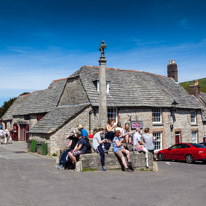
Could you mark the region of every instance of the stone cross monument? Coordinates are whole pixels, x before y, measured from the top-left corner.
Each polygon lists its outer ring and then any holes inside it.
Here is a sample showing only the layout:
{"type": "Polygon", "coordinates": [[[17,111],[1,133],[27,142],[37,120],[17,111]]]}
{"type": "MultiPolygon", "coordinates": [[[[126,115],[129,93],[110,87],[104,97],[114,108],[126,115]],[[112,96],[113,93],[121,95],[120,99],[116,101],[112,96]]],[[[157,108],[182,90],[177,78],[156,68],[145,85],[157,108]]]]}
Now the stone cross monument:
{"type": "Polygon", "coordinates": [[[106,48],[106,44],[104,44],[104,41],[101,41],[101,46],[99,47],[99,51],[101,51],[101,56],[99,60],[99,126],[105,128],[107,121],[107,105],[106,82],[106,59],[104,55],[104,49],[106,48]]]}

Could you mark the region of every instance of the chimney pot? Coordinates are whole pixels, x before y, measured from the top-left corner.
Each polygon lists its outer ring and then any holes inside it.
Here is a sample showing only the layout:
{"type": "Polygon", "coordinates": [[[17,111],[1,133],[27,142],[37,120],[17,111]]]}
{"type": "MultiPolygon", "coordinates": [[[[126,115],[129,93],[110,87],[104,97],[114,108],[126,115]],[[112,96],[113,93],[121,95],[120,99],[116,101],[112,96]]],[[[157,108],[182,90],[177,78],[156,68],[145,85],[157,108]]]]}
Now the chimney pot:
{"type": "Polygon", "coordinates": [[[200,92],[200,86],[198,85],[198,81],[196,80],[193,81],[194,84],[189,86],[189,94],[195,96],[197,98],[199,96],[200,92]]]}

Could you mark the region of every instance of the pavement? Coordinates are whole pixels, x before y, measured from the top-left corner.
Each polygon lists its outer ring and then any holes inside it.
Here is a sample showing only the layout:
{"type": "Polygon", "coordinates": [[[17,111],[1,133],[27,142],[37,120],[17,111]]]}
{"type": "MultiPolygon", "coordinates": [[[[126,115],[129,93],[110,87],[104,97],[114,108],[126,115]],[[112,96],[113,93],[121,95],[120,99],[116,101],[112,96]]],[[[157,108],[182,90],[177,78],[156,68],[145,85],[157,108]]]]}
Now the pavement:
{"type": "Polygon", "coordinates": [[[205,193],[206,189],[206,165],[199,162],[191,165],[181,162],[158,162],[159,172],[143,171],[128,173],[120,171],[94,172],[77,172],[65,170],[58,170],[54,168],[55,164],[55,160],[38,155],[25,152],[26,148],[26,144],[21,142],[13,142],[13,144],[5,145],[0,145],[0,206],[31,206],[35,205],[54,206],[68,206],[72,205],[87,206],[106,205],[110,206],[114,205],[123,206],[135,206],[140,205],[147,206],[169,206],[173,205],[178,206],[194,206],[205,205],[206,199],[205,193]]]}

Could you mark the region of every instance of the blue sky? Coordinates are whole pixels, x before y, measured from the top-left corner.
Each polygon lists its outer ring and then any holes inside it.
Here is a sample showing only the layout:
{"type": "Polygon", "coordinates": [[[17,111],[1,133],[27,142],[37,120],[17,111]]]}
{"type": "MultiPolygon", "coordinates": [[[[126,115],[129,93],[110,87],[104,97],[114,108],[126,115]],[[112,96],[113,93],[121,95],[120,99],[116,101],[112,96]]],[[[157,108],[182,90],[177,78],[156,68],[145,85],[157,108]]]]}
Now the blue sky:
{"type": "Polygon", "coordinates": [[[52,80],[66,77],[84,65],[98,65],[98,61],[100,54],[98,50],[101,40],[105,40],[107,47],[106,51],[107,65],[109,67],[147,71],[163,75],[167,75],[167,64],[170,59],[175,59],[178,65],[179,75],[179,82],[183,81],[206,77],[206,11],[206,0],[126,0],[107,0],[103,1],[95,0],[24,0],[0,0],[0,74],[1,78],[0,85],[0,106],[6,100],[18,95],[23,92],[44,89],[48,87],[52,80]]]}

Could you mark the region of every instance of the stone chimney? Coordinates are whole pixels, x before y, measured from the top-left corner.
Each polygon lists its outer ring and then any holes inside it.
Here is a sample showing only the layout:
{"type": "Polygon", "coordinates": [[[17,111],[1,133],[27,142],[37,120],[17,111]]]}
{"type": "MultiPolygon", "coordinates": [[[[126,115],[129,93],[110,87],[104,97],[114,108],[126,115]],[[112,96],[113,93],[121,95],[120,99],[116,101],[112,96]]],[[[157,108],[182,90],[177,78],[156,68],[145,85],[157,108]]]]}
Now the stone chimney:
{"type": "Polygon", "coordinates": [[[194,85],[190,85],[189,88],[189,94],[194,96],[197,97],[199,96],[200,92],[200,87],[197,80],[194,80],[194,85]]]}
{"type": "Polygon", "coordinates": [[[167,64],[167,69],[168,77],[169,77],[173,78],[177,83],[178,81],[178,75],[177,64],[175,64],[175,60],[170,60],[168,66],[167,64]]]}

